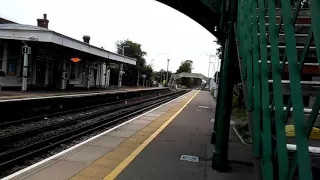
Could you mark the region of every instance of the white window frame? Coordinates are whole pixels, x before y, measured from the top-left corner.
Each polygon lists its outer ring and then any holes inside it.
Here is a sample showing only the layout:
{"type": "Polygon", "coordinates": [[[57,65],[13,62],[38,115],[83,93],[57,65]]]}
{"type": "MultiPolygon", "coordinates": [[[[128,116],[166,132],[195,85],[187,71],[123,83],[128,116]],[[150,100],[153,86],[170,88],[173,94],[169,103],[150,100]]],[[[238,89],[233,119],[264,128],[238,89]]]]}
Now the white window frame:
{"type": "Polygon", "coordinates": [[[7,44],[6,42],[0,41],[0,45],[4,47],[3,50],[4,48],[3,55],[2,64],[2,68],[0,70],[1,71],[5,72],[6,76],[7,74],[7,52],[8,54],[7,44]]]}
{"type": "MultiPolygon", "coordinates": [[[[0,56],[0,64],[1,62],[0,69],[2,71],[6,71],[6,69],[4,65],[5,63],[4,64],[5,58],[5,53],[6,49],[4,44],[0,43],[0,46],[4,47],[3,48],[3,52],[1,52],[0,51],[0,55],[2,53],[2,57],[0,56]]],[[[0,49],[1,51],[1,47],[0,49]]]]}

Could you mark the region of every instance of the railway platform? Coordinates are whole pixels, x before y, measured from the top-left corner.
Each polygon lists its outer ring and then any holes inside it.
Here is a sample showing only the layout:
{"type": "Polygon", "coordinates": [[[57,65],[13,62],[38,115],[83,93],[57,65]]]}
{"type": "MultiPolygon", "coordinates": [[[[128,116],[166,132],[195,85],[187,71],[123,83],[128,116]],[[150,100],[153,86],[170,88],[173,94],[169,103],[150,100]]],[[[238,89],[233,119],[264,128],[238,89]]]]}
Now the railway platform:
{"type": "Polygon", "coordinates": [[[242,144],[233,133],[230,133],[229,149],[230,165],[233,171],[225,173],[218,173],[211,169],[211,159],[213,151],[213,147],[210,143],[210,139],[212,127],[213,110],[215,105],[211,98],[210,93],[205,91],[192,91],[130,120],[110,129],[87,140],[68,149],[8,176],[2,179],[49,180],[61,179],[84,180],[116,179],[121,180],[176,180],[180,179],[185,180],[234,179],[254,179],[254,172],[252,164],[252,152],[251,147],[242,144]]]}

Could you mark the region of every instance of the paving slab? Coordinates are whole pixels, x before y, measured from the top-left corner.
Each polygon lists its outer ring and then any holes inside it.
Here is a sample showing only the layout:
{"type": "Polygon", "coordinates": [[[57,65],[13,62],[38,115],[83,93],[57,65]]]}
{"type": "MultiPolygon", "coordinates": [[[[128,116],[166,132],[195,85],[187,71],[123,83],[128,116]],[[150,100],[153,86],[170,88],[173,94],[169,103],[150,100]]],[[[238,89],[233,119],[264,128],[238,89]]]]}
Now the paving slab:
{"type": "Polygon", "coordinates": [[[70,161],[62,160],[54,164],[26,178],[25,180],[64,180],[68,179],[78,172],[80,170],[86,167],[88,165],[85,163],[74,162],[70,161]]]}
{"type": "Polygon", "coordinates": [[[158,109],[157,110],[157,111],[161,112],[165,112],[164,113],[170,110],[172,108],[170,107],[163,107],[158,109]]]}
{"type": "Polygon", "coordinates": [[[153,114],[158,114],[162,115],[166,112],[163,112],[155,110],[156,111],[152,111],[153,114]]]}
{"type": "Polygon", "coordinates": [[[153,121],[153,120],[157,119],[157,117],[151,116],[144,116],[146,115],[139,117],[138,119],[142,120],[153,121]]]}
{"type": "MultiPolygon", "coordinates": [[[[92,178],[90,179],[100,180],[104,179],[104,178],[107,174],[113,170],[112,168],[108,168],[101,166],[95,165],[93,166],[85,169],[78,174],[77,173],[77,177],[79,176],[81,177],[80,179],[85,179],[92,178]]],[[[71,178],[71,180],[78,179],[80,178],[71,178]]]]}
{"type": "Polygon", "coordinates": [[[83,149],[87,147],[85,146],[80,146],[78,147],[73,149],[60,155],[60,156],[53,158],[59,160],[60,160],[65,158],[83,149]]]}
{"type": "Polygon", "coordinates": [[[41,171],[41,170],[46,168],[56,163],[57,162],[59,161],[57,159],[53,159],[51,160],[50,160],[46,162],[41,166],[38,166],[31,169],[30,170],[23,173],[22,173],[14,178],[15,179],[20,179],[18,180],[24,179],[37,172],[41,171]]]}
{"type": "Polygon", "coordinates": [[[111,149],[112,148],[104,147],[92,146],[88,146],[83,149],[65,158],[64,159],[64,160],[76,162],[86,163],[87,165],[91,163],[99,158],[103,155],[110,151],[111,149]]]}
{"type": "Polygon", "coordinates": [[[126,125],[121,129],[135,130],[138,131],[144,128],[144,126],[145,128],[147,124],[134,124],[130,123],[126,125]]]}
{"type": "Polygon", "coordinates": [[[151,123],[151,121],[144,120],[138,119],[139,120],[132,121],[131,124],[146,124],[146,125],[151,123]]]}
{"type": "Polygon", "coordinates": [[[149,113],[143,116],[148,116],[155,117],[159,117],[163,114],[158,114],[151,112],[153,113],[149,113]]]}
{"type": "Polygon", "coordinates": [[[114,148],[116,147],[121,143],[127,139],[125,138],[119,137],[107,136],[103,136],[103,138],[99,140],[89,144],[91,145],[89,146],[94,146],[110,148],[114,148]]]}
{"type": "Polygon", "coordinates": [[[109,135],[109,136],[118,137],[128,138],[135,134],[137,131],[135,130],[121,129],[115,132],[111,132],[109,135]]]}

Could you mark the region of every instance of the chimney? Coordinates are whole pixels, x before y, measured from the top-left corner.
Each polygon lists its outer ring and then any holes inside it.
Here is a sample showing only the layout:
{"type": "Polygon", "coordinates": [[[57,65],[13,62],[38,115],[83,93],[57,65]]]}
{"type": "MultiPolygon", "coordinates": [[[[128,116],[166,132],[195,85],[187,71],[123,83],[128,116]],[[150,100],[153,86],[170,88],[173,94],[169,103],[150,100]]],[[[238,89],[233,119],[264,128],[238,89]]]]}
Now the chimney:
{"type": "Polygon", "coordinates": [[[89,44],[90,40],[90,36],[86,35],[85,36],[84,34],[83,39],[84,42],[89,44]]]}
{"type": "Polygon", "coordinates": [[[43,19],[37,19],[37,26],[45,28],[49,29],[48,28],[49,19],[48,21],[47,19],[47,14],[44,14],[43,17],[43,19]]]}

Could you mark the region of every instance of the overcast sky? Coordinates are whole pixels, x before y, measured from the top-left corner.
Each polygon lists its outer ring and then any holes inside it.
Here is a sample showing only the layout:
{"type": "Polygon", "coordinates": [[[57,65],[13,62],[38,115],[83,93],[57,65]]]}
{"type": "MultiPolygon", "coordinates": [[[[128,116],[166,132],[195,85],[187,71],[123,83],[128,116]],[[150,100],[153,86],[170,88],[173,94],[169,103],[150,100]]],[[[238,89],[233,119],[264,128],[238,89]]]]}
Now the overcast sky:
{"type": "MultiPolygon", "coordinates": [[[[1,0],[0,13],[0,17],[23,24],[37,25],[36,18],[42,18],[43,13],[47,13],[49,21],[49,29],[82,41],[82,35],[91,35],[90,44],[115,52],[115,41],[120,40],[128,39],[142,44],[142,49],[148,53],[146,59],[149,64],[153,58],[152,64],[155,70],[166,69],[166,65],[167,59],[170,59],[169,71],[170,70],[175,72],[183,60],[192,60],[194,64],[193,72],[200,73],[207,76],[208,70],[209,54],[215,54],[217,47],[215,42],[215,37],[200,25],[185,15],[163,4],[153,0],[50,0],[1,0]]],[[[214,68],[211,64],[210,77],[214,68]]]]}

